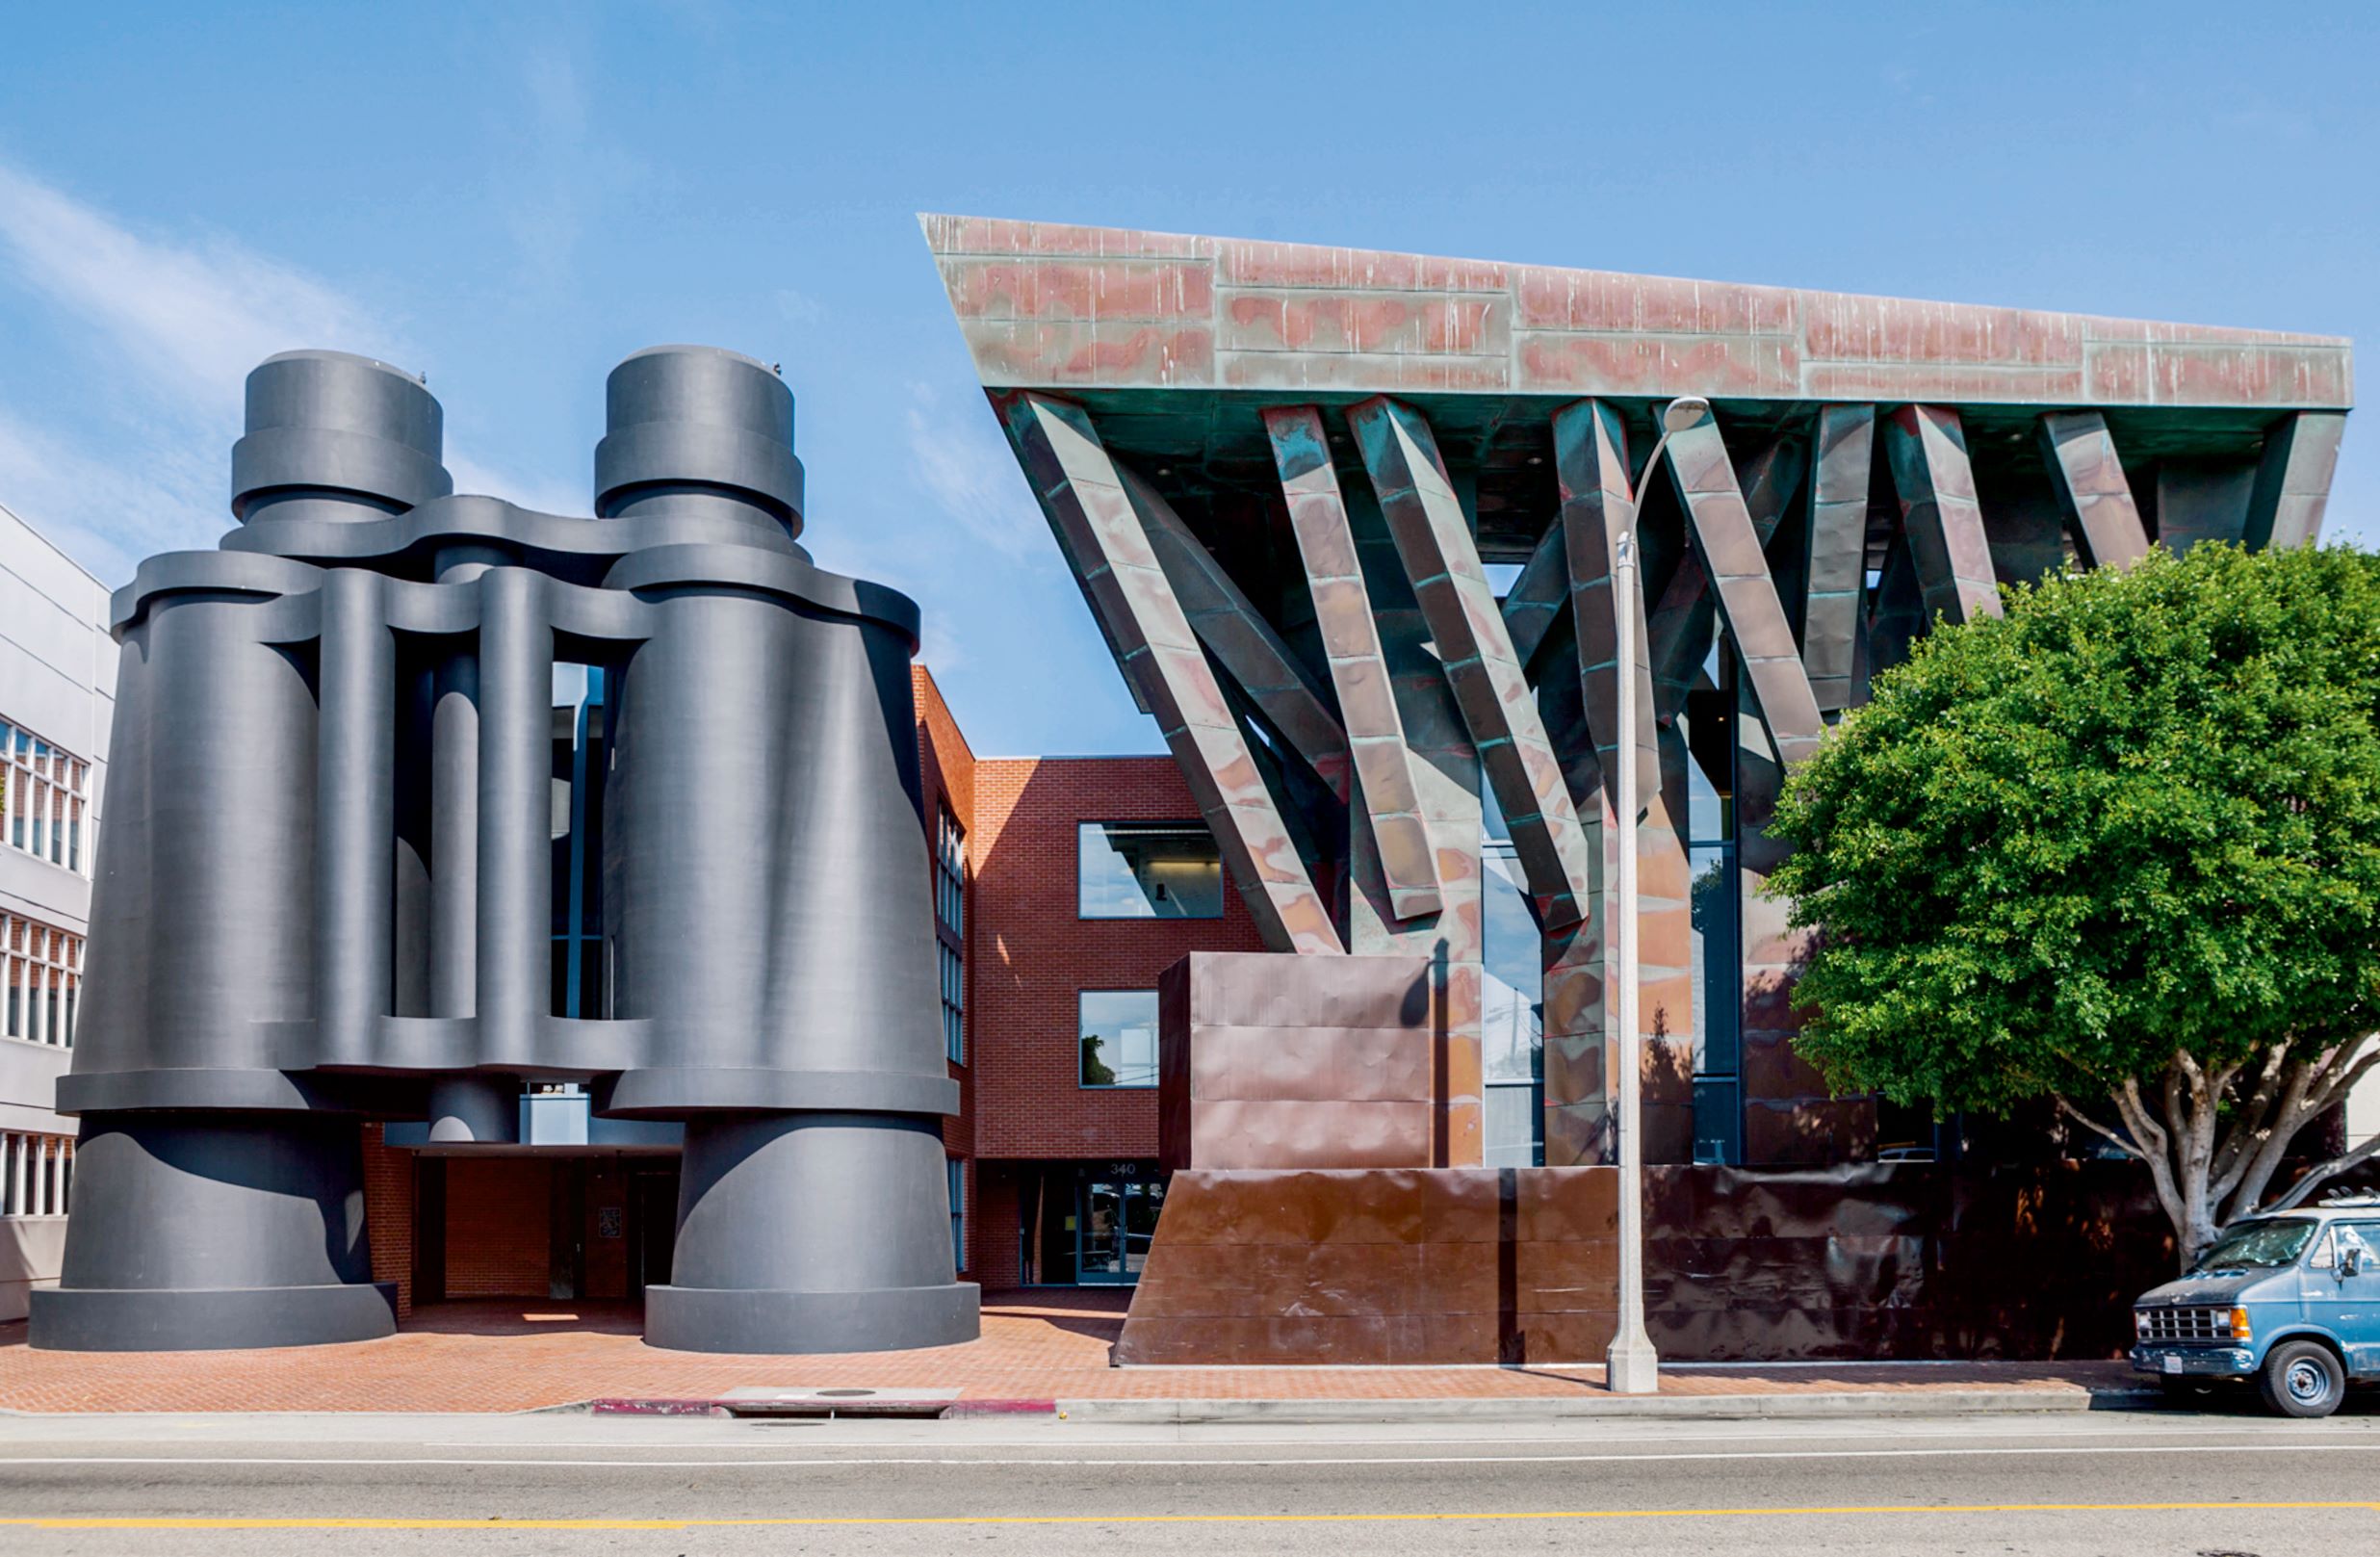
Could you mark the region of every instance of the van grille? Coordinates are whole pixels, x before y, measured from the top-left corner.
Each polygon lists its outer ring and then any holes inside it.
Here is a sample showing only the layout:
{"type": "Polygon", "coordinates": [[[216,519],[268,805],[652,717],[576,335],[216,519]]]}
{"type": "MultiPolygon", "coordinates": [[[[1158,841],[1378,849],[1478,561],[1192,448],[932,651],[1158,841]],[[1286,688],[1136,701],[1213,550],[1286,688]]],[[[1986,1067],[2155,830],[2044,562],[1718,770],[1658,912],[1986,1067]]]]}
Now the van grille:
{"type": "Polygon", "coordinates": [[[2139,1310],[2145,1322],[2137,1328],[2140,1339],[2152,1341],[2216,1341],[2232,1339],[2231,1314],[2229,1309],[2207,1307],[2172,1307],[2139,1310]]]}

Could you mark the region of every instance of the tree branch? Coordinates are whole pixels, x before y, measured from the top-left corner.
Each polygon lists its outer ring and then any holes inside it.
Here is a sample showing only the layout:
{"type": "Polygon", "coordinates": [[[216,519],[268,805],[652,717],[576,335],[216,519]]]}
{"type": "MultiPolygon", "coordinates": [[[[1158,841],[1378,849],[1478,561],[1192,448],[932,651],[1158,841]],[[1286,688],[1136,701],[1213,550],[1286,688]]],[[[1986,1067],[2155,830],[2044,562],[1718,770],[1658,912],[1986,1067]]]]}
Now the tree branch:
{"type": "Polygon", "coordinates": [[[2296,1058],[2286,1065],[2281,1092],[2268,1117],[2267,1126],[2253,1154],[2244,1161],[2230,1191],[2229,1212],[2234,1218],[2256,1208],[2266,1187],[2311,1111],[2307,1108],[2307,1095],[2315,1067],[2308,1061],[2296,1058]]]}
{"type": "MultiPolygon", "coordinates": [[[[2367,1075],[2380,1065],[2380,1048],[2376,1048],[2341,1067],[2337,1074],[2321,1083],[2319,1094],[2313,1105],[2313,1111],[2318,1113],[2338,1103],[2367,1075]]],[[[2333,1049],[2332,1055],[2355,1055],[2369,1039],[2368,1035],[2333,1049]]]]}
{"type": "Polygon", "coordinates": [[[2085,1114],[2062,1093],[2053,1093],[2053,1097],[2058,1108],[2078,1123],[2110,1142],[2131,1157],[2145,1160],[2148,1154],[2119,1132],[2100,1124],[2085,1114]]]}
{"type": "MultiPolygon", "coordinates": [[[[2168,1145],[2168,1138],[2164,1128],[2155,1121],[2147,1104],[2141,1096],[2137,1078],[2127,1077],[2119,1091],[2113,1095],[2127,1127],[2134,1129],[2148,1149],[2158,1155],[2163,1155],[2168,1145]]],[[[2169,1072],[2168,1094],[2174,1085],[2169,1072]]]]}
{"type": "MultiPolygon", "coordinates": [[[[2191,1246],[2190,1226],[2183,1197],[2177,1190],[2164,1129],[2152,1117],[2140,1095],[2136,1079],[2129,1077],[2112,1096],[2128,1129],[2149,1148],[2138,1154],[2148,1166],[2157,1195],[2177,1233],[2177,1248],[2185,1265],[2197,1251],[2191,1246]]],[[[2170,1070],[2168,1095],[2172,1093],[2170,1070]]]]}
{"type": "Polygon", "coordinates": [[[2286,1045],[2275,1044],[2268,1047],[2253,1091],[2241,1102],[2234,1129],[2229,1131],[2212,1166],[2218,1198],[2234,1188],[2251,1157],[2258,1131],[2266,1126],[2288,1051],[2286,1045]]]}

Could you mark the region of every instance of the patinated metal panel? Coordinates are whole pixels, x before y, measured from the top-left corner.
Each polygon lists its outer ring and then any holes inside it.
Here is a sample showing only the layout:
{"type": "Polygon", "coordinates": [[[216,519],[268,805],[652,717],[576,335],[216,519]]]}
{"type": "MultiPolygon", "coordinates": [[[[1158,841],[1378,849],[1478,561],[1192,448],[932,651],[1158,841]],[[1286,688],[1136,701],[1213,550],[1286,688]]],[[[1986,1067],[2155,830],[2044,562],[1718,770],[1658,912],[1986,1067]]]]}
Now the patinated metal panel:
{"type": "Polygon", "coordinates": [[[2244,538],[2250,547],[2308,545],[2318,539],[2344,424],[2343,414],[2305,412],[2289,417],[2268,431],[2244,527],[2244,538]]]}
{"type": "MultiPolygon", "coordinates": [[[[1978,1170],[1931,1164],[1848,1165],[1779,1172],[1706,1166],[1657,1166],[1645,1172],[1645,1285],[1649,1324],[1665,1360],[1688,1362],[1851,1359],[1938,1361],[2120,1357],[2131,1342],[2129,1298],[2171,1274],[2171,1247],[2145,1174],[2136,1164],[2066,1164],[1978,1170]]],[[[1609,1168],[1193,1172],[1177,1174],[1114,1357],[1123,1365],[1566,1363],[1600,1360],[1617,1310],[1617,1171],[1609,1168]]]]}
{"type": "Polygon", "coordinates": [[[1817,421],[1805,540],[1801,660],[1821,713],[1834,713],[1852,706],[1857,629],[1865,588],[1866,533],[1875,435],[1875,406],[1866,404],[1822,406],[1817,421]]]}
{"type": "MultiPolygon", "coordinates": [[[[1613,584],[1616,544],[1620,534],[1635,526],[1637,507],[1624,423],[1616,407],[1591,400],[1565,404],[1553,418],[1562,534],[1588,725],[1593,735],[1607,791],[1616,789],[1615,764],[1629,741],[1617,727],[1618,699],[1617,609],[1638,613],[1636,643],[1648,646],[1651,638],[1642,596],[1620,603],[1613,584]]],[[[1662,787],[1655,731],[1656,709],[1648,656],[1642,649],[1631,672],[1638,678],[1635,747],[1640,795],[1659,795],[1662,787]]]]}
{"type": "MultiPolygon", "coordinates": [[[[1649,642],[1642,591],[1622,602],[1614,585],[1615,544],[1638,515],[1623,423],[1614,406],[1586,400],[1565,406],[1553,419],[1562,532],[1570,587],[1580,710],[1593,743],[1605,844],[1599,893],[1617,881],[1613,766],[1629,747],[1617,729],[1617,610],[1638,612],[1637,643],[1649,642]]],[[[1638,833],[1640,1020],[1646,1062],[1648,1106],[1674,1095],[1667,1040],[1693,1030],[1691,867],[1665,787],[1649,657],[1641,649],[1631,672],[1638,678],[1635,747],[1642,809],[1638,833]]],[[[1602,1027],[1580,1026],[1556,1038],[1550,1018],[1558,980],[1565,1009],[1585,995],[1585,979],[1595,979],[1602,1024],[1611,1020],[1607,930],[1585,939],[1548,940],[1547,1152],[1555,1161],[1557,1132],[1579,1161],[1597,1149],[1614,1048],[1602,1027]],[[1556,1079],[1557,1051],[1566,1073],[1556,1079]]],[[[1573,783],[1589,775],[1584,761],[1573,760],[1566,772],[1573,783]]],[[[1661,1157],[1648,1133],[1648,1161],[1661,1157]]]]}
{"type": "Polygon", "coordinates": [[[1424,956],[1285,958],[1266,953],[1189,953],[1160,978],[1160,1156],[1166,1168],[1430,1167],[1439,1098],[1432,965],[1424,956]]]}
{"type": "Polygon", "coordinates": [[[1115,1355],[1119,1363],[1400,1364],[1580,1362],[1599,1358],[1613,1332],[1617,1274],[1616,1170],[1595,1168],[1455,1169],[1451,1170],[1189,1171],[1174,1175],[1162,1219],[1115,1355]]]}
{"type": "Polygon", "coordinates": [[[1706,409],[1698,421],[1673,433],[1668,447],[1669,466],[1688,512],[1696,557],[1714,583],[1716,598],[1759,717],[1766,723],[1779,754],[1789,767],[1812,752],[1824,729],[1784,608],[1770,575],[1760,536],[1746,505],[1716,421],[1706,409]]]}
{"type": "Polygon", "coordinates": [[[2077,315],[1363,250],[930,215],[920,221],[982,380],[989,386],[1248,389],[1286,393],[1590,396],[2066,405],[2346,407],[2353,402],[2350,344],[2333,337],[2156,324],[2077,315]]]}
{"type": "Polygon", "coordinates": [[[2038,424],[2043,455],[2061,507],[2088,565],[2129,567],[2147,553],[2149,539],[2104,417],[2094,411],[2044,413],[2038,424]]]}
{"type": "Polygon", "coordinates": [[[1348,417],[1381,505],[1488,781],[1492,784],[1543,923],[1560,926],[1583,918],[1591,886],[1584,838],[1522,670],[1503,631],[1502,615],[1478,558],[1468,525],[1426,420],[1395,401],[1380,398],[1354,406],[1348,417]]]}
{"type": "Polygon", "coordinates": [[[1439,1166],[1477,1165],[1484,1157],[1484,1107],[1482,1051],[1484,926],[1482,902],[1480,763],[1413,590],[1367,481],[1342,487],[1388,677],[1408,744],[1421,813],[1433,845],[1442,905],[1438,913],[1401,921],[1393,910],[1378,848],[1369,827],[1349,827],[1348,941],[1351,952],[1360,955],[1420,954],[1431,962],[1442,1078],[1433,1162],[1439,1166]]]}
{"type": "Polygon", "coordinates": [[[2244,535],[2258,471],[2258,461],[2167,458],[2159,460],[2155,478],[2157,540],[2178,556],[2204,540],[2239,543],[2244,535]]]}
{"type": "Polygon", "coordinates": [[[1924,594],[1919,582],[1916,562],[1907,535],[1897,532],[1887,548],[1863,640],[1867,650],[1867,670],[1855,691],[1854,703],[1860,700],[1867,678],[1906,661],[1912,640],[1925,631],[1927,623],[1924,594]]]}
{"type": "Polygon", "coordinates": [[[1337,717],[1276,631],[1156,490],[1121,461],[1116,462],[1126,493],[1147,532],[1152,550],[1194,632],[1289,746],[1338,798],[1346,799],[1350,761],[1348,739],[1337,717]]]}
{"type": "MultiPolygon", "coordinates": [[[[1700,554],[1691,546],[1673,570],[1649,616],[1649,651],[1657,717],[1664,723],[1675,719],[1710,650],[1716,619],[1715,603],[1700,554]]],[[[1742,498],[1760,547],[1768,548],[1800,478],[1805,459],[1798,443],[1777,438],[1747,462],[1742,473],[1742,498]]]]}
{"type": "Polygon", "coordinates": [[[1151,706],[1269,947],[1302,953],[1341,951],[1341,942],[1269,791],[1265,788],[1181,606],[1173,593],[1117,468],[1080,406],[1028,392],[998,398],[1003,422],[1045,512],[1066,539],[1068,554],[1089,569],[1078,579],[1091,605],[1125,652],[1124,662],[1151,706]]]}
{"type": "MultiPolygon", "coordinates": [[[[1574,925],[1540,936],[1543,1154],[1546,1166],[1596,1165],[1609,1160],[1616,1146],[1610,1126],[1617,1036],[1614,997],[1619,965],[1611,934],[1617,843],[1616,820],[1588,721],[1580,677],[1573,673],[1566,654],[1537,685],[1541,719],[1564,766],[1565,781],[1588,838],[1594,877],[1589,915],[1574,925]]],[[[1565,652],[1572,639],[1564,633],[1555,639],[1565,652]]]]}
{"type": "Polygon", "coordinates": [[[1769,892],[1768,877],[1787,853],[1786,845],[1767,833],[1786,773],[1752,706],[1751,692],[1738,678],[1734,802],[1739,916],[1741,1082],[1744,1101],[1744,1161],[1750,1164],[1814,1164],[1855,1160],[1873,1153],[1875,1105],[1869,1097],[1837,1098],[1816,1068],[1798,1054],[1795,1043],[1803,1022],[1793,993],[1815,941],[1812,932],[1790,925],[1791,902],[1769,892]]]}
{"type": "Polygon", "coordinates": [[[1442,906],[1435,857],[1367,588],[1320,414],[1311,406],[1268,408],[1265,420],[1322,640],[1355,765],[1358,792],[1393,913],[1400,920],[1438,912],[1442,906]]]}
{"type": "Polygon", "coordinates": [[[1955,411],[1939,405],[1911,404],[1896,409],[1887,426],[1887,445],[1906,535],[1922,593],[1926,625],[1940,617],[1953,624],[2001,612],[1996,579],[1960,421],[1955,411]]]}
{"type": "Polygon", "coordinates": [[[1569,586],[1562,530],[1558,524],[1548,527],[1501,603],[1506,628],[1516,659],[1525,666],[1530,663],[1568,602],[1569,586]]]}

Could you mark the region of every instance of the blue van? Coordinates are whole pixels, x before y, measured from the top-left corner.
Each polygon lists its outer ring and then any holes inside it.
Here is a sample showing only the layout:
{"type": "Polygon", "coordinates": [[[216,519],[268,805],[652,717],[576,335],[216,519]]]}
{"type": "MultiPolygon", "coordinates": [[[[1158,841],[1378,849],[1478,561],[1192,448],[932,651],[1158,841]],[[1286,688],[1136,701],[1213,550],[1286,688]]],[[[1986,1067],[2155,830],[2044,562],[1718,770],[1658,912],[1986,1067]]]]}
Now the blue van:
{"type": "Polygon", "coordinates": [[[2222,1379],[2254,1379],[2271,1409],[2294,1417],[2322,1417],[2339,1409],[2350,1381],[2380,1379],[2380,1199],[2366,1198],[2242,1220],[2224,1229],[2185,1276],[2142,1294],[2134,1305],[2136,1342],[2130,1355],[2134,1367],[2177,1390],[2222,1379]]]}

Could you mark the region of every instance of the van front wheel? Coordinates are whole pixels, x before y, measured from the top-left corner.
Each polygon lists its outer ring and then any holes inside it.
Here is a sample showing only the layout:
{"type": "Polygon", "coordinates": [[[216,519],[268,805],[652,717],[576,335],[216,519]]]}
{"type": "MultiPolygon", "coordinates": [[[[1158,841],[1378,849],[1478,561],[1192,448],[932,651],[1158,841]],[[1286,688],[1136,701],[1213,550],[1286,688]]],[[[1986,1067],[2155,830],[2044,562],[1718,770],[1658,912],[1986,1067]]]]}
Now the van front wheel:
{"type": "Polygon", "coordinates": [[[2273,1411],[2291,1417],[2314,1418],[2331,1415],[2343,1400],[2346,1381],[2342,1363],[2328,1348],[2310,1340],[2289,1340],[2274,1346],[2266,1358],[2260,1376],[2260,1388],[2265,1402],[2273,1411]]]}

